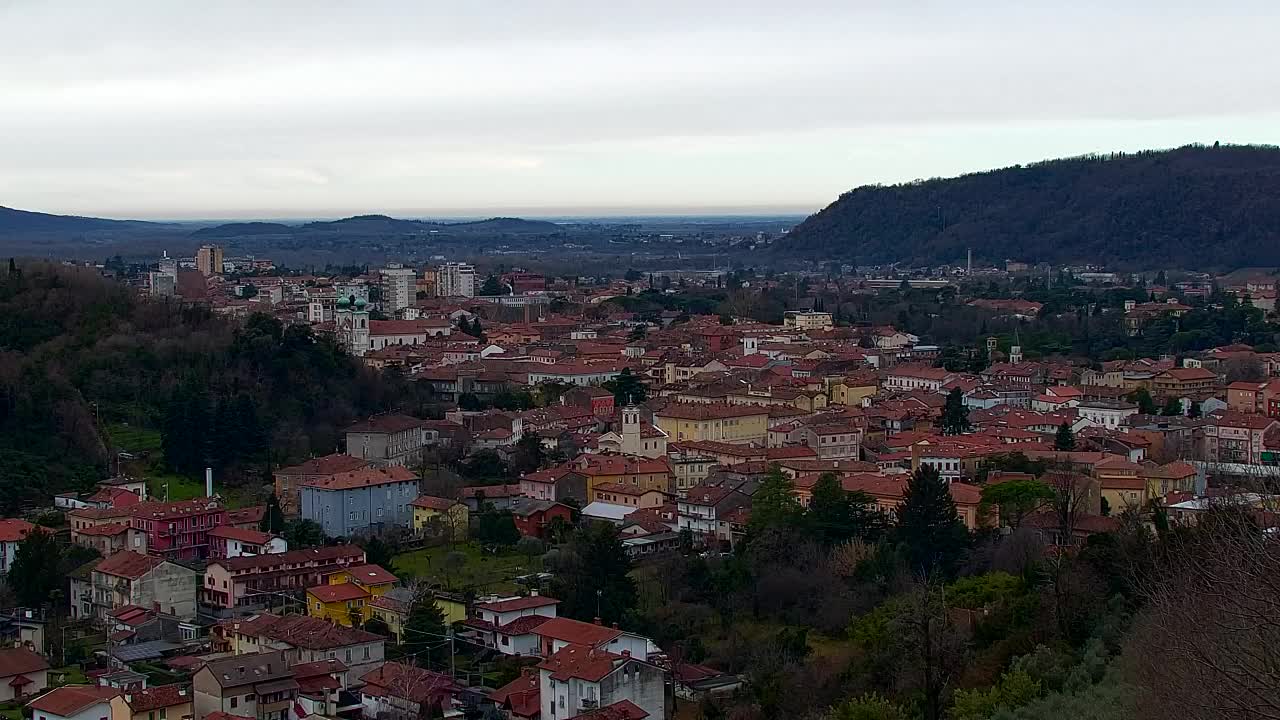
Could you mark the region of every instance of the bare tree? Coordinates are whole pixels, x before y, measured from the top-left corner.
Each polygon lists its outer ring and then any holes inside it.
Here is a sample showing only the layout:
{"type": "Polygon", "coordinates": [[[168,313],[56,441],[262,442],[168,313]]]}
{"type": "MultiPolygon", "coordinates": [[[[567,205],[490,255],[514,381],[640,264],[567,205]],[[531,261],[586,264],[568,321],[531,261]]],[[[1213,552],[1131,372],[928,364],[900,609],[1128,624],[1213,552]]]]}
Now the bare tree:
{"type": "Polygon", "coordinates": [[[1169,540],[1163,572],[1146,586],[1147,605],[1137,620],[1127,648],[1128,668],[1146,694],[1139,706],[1143,715],[1153,718],[1181,717],[1190,720],[1265,718],[1280,718],[1280,544],[1268,529],[1259,527],[1259,519],[1273,516],[1237,507],[1214,508],[1205,514],[1195,530],[1173,536],[1169,540]]]}

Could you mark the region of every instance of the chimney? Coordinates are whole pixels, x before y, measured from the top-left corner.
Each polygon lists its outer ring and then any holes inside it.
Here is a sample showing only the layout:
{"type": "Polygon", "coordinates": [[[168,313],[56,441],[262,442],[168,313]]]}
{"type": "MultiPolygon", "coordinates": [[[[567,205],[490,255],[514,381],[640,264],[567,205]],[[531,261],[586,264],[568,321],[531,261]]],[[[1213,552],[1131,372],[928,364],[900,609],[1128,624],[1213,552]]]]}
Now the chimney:
{"type": "Polygon", "coordinates": [[[213,479],[211,467],[206,467],[205,471],[206,485],[206,497],[213,498],[213,479]]]}
{"type": "Polygon", "coordinates": [[[530,597],[538,597],[539,595],[539,590],[536,588],[534,588],[530,590],[530,597]]]}
{"type": "Polygon", "coordinates": [[[621,655],[625,658],[630,658],[631,656],[631,652],[629,649],[626,649],[622,650],[621,655]]]}
{"type": "Polygon", "coordinates": [[[602,619],[599,617],[594,617],[593,621],[595,625],[602,625],[602,619]]]}
{"type": "Polygon", "coordinates": [[[611,626],[612,626],[612,628],[616,630],[619,629],[619,625],[617,622],[613,622],[611,626]]]}

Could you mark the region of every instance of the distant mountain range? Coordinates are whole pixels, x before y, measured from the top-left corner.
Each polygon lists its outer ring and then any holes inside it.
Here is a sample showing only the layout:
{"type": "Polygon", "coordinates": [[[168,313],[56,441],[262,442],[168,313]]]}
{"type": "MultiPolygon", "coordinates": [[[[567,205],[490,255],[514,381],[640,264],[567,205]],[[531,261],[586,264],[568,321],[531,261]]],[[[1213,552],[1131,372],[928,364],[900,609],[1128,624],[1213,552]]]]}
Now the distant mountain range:
{"type": "Polygon", "coordinates": [[[58,215],[14,209],[0,206],[0,233],[86,232],[108,230],[132,230],[164,227],[160,224],[131,220],[113,220],[87,217],[58,215]]]}
{"type": "Polygon", "coordinates": [[[563,229],[553,222],[512,218],[494,218],[477,221],[450,223],[392,218],[384,215],[363,215],[331,221],[317,221],[294,226],[276,223],[253,222],[249,223],[232,223],[201,229],[192,233],[193,237],[209,239],[277,235],[343,234],[367,236],[372,235],[419,234],[431,232],[457,234],[551,234],[563,229]]]}
{"type": "Polygon", "coordinates": [[[863,186],[849,192],[793,229],[772,251],[781,257],[874,264],[898,262],[919,265],[962,262],[970,248],[976,260],[998,263],[1006,259],[1060,263],[1106,263],[1139,268],[1230,268],[1280,264],[1280,148],[1265,146],[1187,147],[1171,150],[1063,159],[960,176],[887,186],[863,186]]]}

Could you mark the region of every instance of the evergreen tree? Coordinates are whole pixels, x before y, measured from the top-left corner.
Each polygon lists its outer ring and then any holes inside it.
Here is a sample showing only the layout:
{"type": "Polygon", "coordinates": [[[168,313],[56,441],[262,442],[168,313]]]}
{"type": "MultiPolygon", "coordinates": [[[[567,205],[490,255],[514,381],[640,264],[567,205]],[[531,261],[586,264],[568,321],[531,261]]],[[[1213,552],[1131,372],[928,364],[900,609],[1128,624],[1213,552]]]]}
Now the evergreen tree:
{"type": "Polygon", "coordinates": [[[941,421],[943,433],[947,435],[958,435],[968,431],[971,427],[968,419],[969,409],[965,405],[962,391],[958,387],[952,389],[948,395],[944,406],[941,421]]]}
{"type": "Polygon", "coordinates": [[[1201,417],[1202,413],[1201,403],[1193,401],[1188,409],[1187,416],[1193,419],[1201,417]]]}
{"type": "Polygon", "coordinates": [[[1127,396],[1128,399],[1138,405],[1139,413],[1146,415],[1153,415],[1157,414],[1157,407],[1149,391],[1144,387],[1139,387],[1127,396]]]}
{"type": "Polygon", "coordinates": [[[1161,411],[1161,415],[1170,417],[1183,415],[1181,400],[1171,395],[1166,401],[1161,411]]]}
{"type": "Polygon", "coordinates": [[[1055,450],[1062,451],[1073,451],[1076,446],[1076,442],[1075,435],[1069,423],[1064,420],[1059,426],[1056,432],[1054,443],[1055,450]]]}
{"type": "Polygon", "coordinates": [[[753,495],[749,523],[749,528],[754,535],[768,528],[792,528],[798,525],[803,516],[803,510],[794,493],[794,485],[791,479],[784,474],[779,466],[775,464],[766,475],[753,495]]]}
{"type": "Polygon", "coordinates": [[[428,662],[428,653],[433,648],[439,648],[446,635],[447,625],[444,613],[437,604],[433,593],[423,585],[418,590],[411,602],[410,609],[403,628],[402,646],[406,654],[417,659],[420,665],[428,662]]]}
{"type": "Polygon", "coordinates": [[[285,520],[277,495],[273,491],[270,495],[266,504],[266,508],[259,529],[263,532],[278,534],[283,533],[285,529],[285,520]]]}
{"type": "Polygon", "coordinates": [[[818,541],[829,546],[838,545],[854,538],[874,539],[882,531],[882,515],[874,509],[874,500],[864,493],[850,493],[844,489],[838,477],[832,473],[823,473],[813,487],[809,506],[805,515],[806,530],[818,541]]]}
{"type": "Polygon", "coordinates": [[[561,600],[560,610],[566,616],[589,622],[597,616],[605,623],[624,622],[636,606],[637,592],[634,580],[630,577],[631,561],[624,549],[617,526],[610,523],[592,523],[578,531],[562,555],[563,563],[552,584],[553,595],[561,600]]]}
{"type": "Polygon", "coordinates": [[[481,339],[484,339],[484,330],[480,319],[477,315],[472,321],[470,334],[474,337],[481,339]]]}
{"type": "Polygon", "coordinates": [[[49,601],[52,593],[63,586],[64,580],[59,570],[62,551],[53,534],[38,527],[18,542],[14,558],[7,577],[7,584],[15,592],[19,604],[26,607],[38,607],[49,601]]]}
{"type": "Polygon", "coordinates": [[[647,398],[647,387],[628,367],[623,369],[615,379],[603,384],[604,388],[614,393],[615,403],[619,406],[643,403],[647,398]]]}
{"type": "Polygon", "coordinates": [[[385,569],[389,569],[392,564],[392,558],[391,549],[378,535],[371,535],[361,544],[366,556],[366,563],[379,566],[385,569]]]}
{"type": "Polygon", "coordinates": [[[947,484],[934,467],[923,465],[911,477],[898,513],[897,538],[904,546],[913,570],[921,574],[940,572],[945,576],[951,575],[964,552],[969,539],[967,530],[959,517],[947,484]]]}

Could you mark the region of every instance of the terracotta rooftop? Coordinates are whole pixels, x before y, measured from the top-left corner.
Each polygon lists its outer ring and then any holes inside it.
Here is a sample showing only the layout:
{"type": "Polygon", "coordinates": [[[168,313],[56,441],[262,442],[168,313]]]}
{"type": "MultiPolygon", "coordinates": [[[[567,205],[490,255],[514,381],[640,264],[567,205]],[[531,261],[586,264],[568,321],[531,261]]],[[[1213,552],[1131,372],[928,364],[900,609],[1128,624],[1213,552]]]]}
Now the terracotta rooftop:
{"type": "Polygon", "coordinates": [[[148,555],[144,555],[128,551],[121,551],[105,558],[96,565],[95,571],[133,580],[141,577],[164,562],[162,559],[148,555]]]}
{"type": "MultiPolygon", "coordinates": [[[[614,671],[618,662],[624,660],[624,656],[598,649],[593,646],[601,643],[587,644],[570,643],[545,659],[537,666],[541,669],[549,670],[551,678],[557,681],[564,682],[574,679],[590,682],[598,682],[614,671]]],[[[551,623],[544,623],[538,631],[538,635],[544,635],[544,631],[551,623]]]]}
{"type": "Polygon", "coordinates": [[[45,659],[28,649],[20,647],[0,649],[0,677],[9,677],[20,674],[37,672],[49,669],[49,664],[45,659]]]}
{"type": "Polygon", "coordinates": [[[169,684],[133,691],[125,695],[125,701],[133,713],[145,712],[192,702],[192,693],[188,686],[181,684],[169,684]]]}
{"type": "Polygon", "coordinates": [[[28,707],[41,712],[64,717],[70,717],[97,703],[108,703],[110,699],[123,693],[118,689],[111,687],[101,687],[85,685],[70,685],[55,689],[28,703],[28,707]]]}
{"type": "Polygon", "coordinates": [[[268,533],[225,525],[213,528],[209,533],[209,536],[229,539],[251,544],[260,545],[267,543],[276,536],[268,533]]]}
{"type": "Polygon", "coordinates": [[[22,539],[35,528],[35,525],[20,519],[4,519],[0,521],[0,542],[16,542],[22,539]]]}
{"type": "Polygon", "coordinates": [[[310,459],[298,465],[279,469],[274,472],[278,475],[332,475],[337,473],[353,471],[368,465],[367,461],[363,459],[344,454],[333,454],[310,459]]]}
{"type": "Polygon", "coordinates": [[[390,414],[373,416],[363,421],[355,423],[345,429],[345,433],[398,433],[421,427],[423,420],[404,415],[390,414]]]}
{"type": "Polygon", "coordinates": [[[303,482],[304,486],[317,488],[325,490],[347,490],[380,485],[416,481],[417,477],[409,469],[399,466],[390,466],[383,468],[367,467],[348,472],[340,473],[325,477],[309,479],[303,482]]]}
{"type": "Polygon", "coordinates": [[[316,586],[308,589],[307,593],[323,603],[345,602],[354,600],[367,598],[369,594],[366,590],[353,583],[333,584],[316,586]]]}

